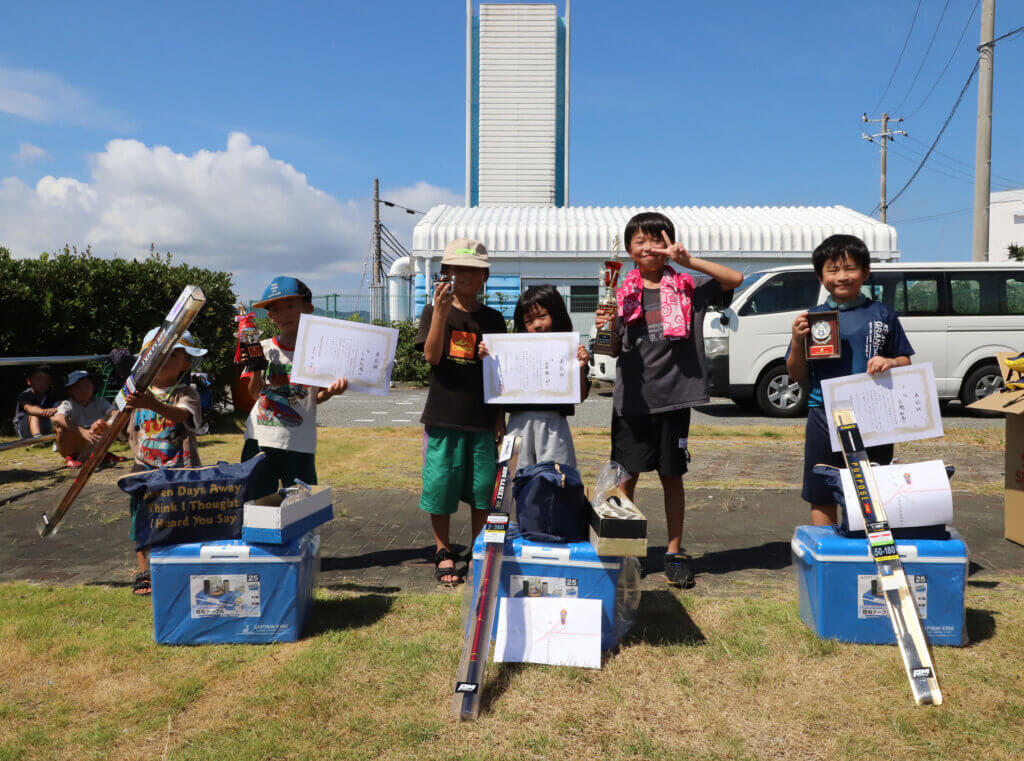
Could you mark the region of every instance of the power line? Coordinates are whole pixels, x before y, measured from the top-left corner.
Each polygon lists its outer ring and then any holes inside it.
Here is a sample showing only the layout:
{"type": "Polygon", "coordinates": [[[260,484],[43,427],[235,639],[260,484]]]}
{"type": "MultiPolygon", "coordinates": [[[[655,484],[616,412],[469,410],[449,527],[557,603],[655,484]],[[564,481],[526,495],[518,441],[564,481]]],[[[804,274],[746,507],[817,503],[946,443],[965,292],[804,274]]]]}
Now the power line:
{"type": "MultiPolygon", "coordinates": [[[[974,166],[937,149],[932,154],[946,160],[945,168],[968,175],[973,178],[974,172],[974,166]]],[[[991,173],[992,180],[1000,180],[994,184],[1004,186],[1008,189],[1019,187],[1024,187],[1024,182],[1005,176],[991,173]]],[[[913,153],[919,158],[923,156],[922,152],[912,147],[904,145],[903,150],[913,153]]],[[[928,144],[908,135],[910,140],[926,148],[928,144]]],[[[932,162],[937,162],[943,165],[941,161],[933,157],[932,162]]]]}
{"type": "Polygon", "coordinates": [[[918,0],[917,6],[909,29],[905,41],[897,59],[896,63],[885,88],[876,105],[871,111],[872,113],[876,112],[887,94],[890,88],[896,73],[902,60],[912,33],[922,4],[922,0],[918,0]]]}
{"type": "Polygon", "coordinates": [[[919,77],[932,48],[945,15],[950,1],[946,0],[935,29],[926,49],[924,55],[907,91],[903,98],[894,110],[898,112],[902,107],[913,90],[919,77]]]}
{"type": "Polygon", "coordinates": [[[910,114],[908,118],[914,116],[926,103],[944,76],[953,60],[960,47],[980,4],[981,0],[977,0],[964,26],[958,41],[939,75],[923,99],[918,105],[910,114]]]}
{"type": "Polygon", "coordinates": [[[1024,32],[1024,26],[1021,26],[986,43],[981,44],[977,47],[979,51],[982,47],[993,45],[997,42],[1015,36],[1024,32]]]}
{"type": "Polygon", "coordinates": [[[953,107],[939,132],[920,163],[906,183],[892,198],[889,202],[889,206],[896,201],[907,189],[921,171],[933,151],[950,123],[979,68],[979,63],[976,61],[953,107]]]}

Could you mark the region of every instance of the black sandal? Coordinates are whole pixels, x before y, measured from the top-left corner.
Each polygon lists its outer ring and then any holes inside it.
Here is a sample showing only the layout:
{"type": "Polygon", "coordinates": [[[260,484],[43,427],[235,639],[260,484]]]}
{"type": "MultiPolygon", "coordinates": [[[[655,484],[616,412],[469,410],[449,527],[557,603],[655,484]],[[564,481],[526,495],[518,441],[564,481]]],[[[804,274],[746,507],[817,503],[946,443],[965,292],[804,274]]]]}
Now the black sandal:
{"type": "Polygon", "coordinates": [[[455,588],[462,580],[462,576],[454,564],[458,560],[458,556],[446,548],[441,548],[436,550],[434,557],[435,573],[435,579],[438,584],[448,588],[455,588]],[[440,563],[447,560],[453,561],[453,567],[440,568],[440,563]],[[453,580],[443,581],[444,576],[456,577],[453,580]]]}
{"type": "Polygon", "coordinates": [[[149,570],[135,574],[132,590],[133,594],[137,596],[146,596],[152,594],[151,577],[149,570]]]}

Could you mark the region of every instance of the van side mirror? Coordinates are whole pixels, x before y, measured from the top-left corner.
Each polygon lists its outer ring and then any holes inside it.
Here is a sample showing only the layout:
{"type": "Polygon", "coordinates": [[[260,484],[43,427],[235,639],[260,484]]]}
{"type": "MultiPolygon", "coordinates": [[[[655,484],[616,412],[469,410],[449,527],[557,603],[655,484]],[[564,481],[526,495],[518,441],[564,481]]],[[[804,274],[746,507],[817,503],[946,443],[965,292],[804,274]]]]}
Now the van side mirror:
{"type": "Polygon", "coordinates": [[[728,313],[723,310],[720,314],[720,324],[724,327],[728,327],[730,322],[728,313]]]}

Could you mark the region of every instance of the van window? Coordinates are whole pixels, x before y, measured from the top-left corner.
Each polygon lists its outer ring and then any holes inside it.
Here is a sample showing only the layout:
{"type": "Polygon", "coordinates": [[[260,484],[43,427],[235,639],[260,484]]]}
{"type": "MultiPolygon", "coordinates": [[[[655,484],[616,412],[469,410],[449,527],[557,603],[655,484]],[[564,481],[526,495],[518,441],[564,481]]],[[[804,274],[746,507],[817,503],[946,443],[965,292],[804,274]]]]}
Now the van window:
{"type": "Polygon", "coordinates": [[[931,315],[940,314],[942,282],[940,273],[913,271],[872,271],[868,281],[862,288],[862,293],[874,300],[887,304],[899,315],[931,315]]]}
{"type": "Polygon", "coordinates": [[[995,315],[1008,313],[1015,314],[1024,314],[1024,273],[991,271],[954,271],[949,273],[951,297],[951,310],[953,314],[995,315]]]}
{"type": "Polygon", "coordinates": [[[779,272],[766,280],[740,309],[740,315],[759,314],[768,314],[806,309],[819,303],[820,283],[814,271],[779,272]]]}

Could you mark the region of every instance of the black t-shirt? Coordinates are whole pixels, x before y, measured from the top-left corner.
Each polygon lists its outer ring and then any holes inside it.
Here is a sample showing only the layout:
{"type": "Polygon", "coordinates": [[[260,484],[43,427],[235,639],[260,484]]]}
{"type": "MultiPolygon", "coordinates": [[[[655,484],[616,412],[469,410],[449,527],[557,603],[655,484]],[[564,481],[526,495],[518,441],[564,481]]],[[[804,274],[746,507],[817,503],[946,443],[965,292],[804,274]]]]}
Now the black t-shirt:
{"type": "Polygon", "coordinates": [[[14,420],[16,425],[25,414],[24,407],[26,404],[40,407],[44,409],[55,408],[60,400],[58,393],[51,388],[44,391],[42,395],[38,395],[30,388],[26,388],[17,396],[16,408],[14,420]]]}
{"type": "MultiPolygon", "coordinates": [[[[494,309],[482,305],[476,312],[467,312],[452,306],[449,310],[445,327],[442,358],[438,364],[432,367],[431,378],[426,404],[420,420],[423,424],[470,431],[494,430],[497,407],[484,405],[482,361],[477,350],[482,335],[486,333],[506,333],[506,325],[501,313],[494,309]]],[[[432,305],[427,305],[422,312],[416,342],[416,350],[423,351],[432,320],[432,305]]]]}
{"type": "Polygon", "coordinates": [[[618,340],[621,347],[618,355],[613,403],[614,411],[620,415],[646,415],[706,404],[709,400],[706,376],[703,337],[703,323],[706,310],[711,305],[724,306],[731,302],[732,291],[723,291],[719,283],[711,277],[697,275],[694,279],[691,332],[687,338],[665,338],[661,314],[660,289],[644,288],[642,299],[644,318],[627,325],[621,318],[617,320],[618,340]]]}

